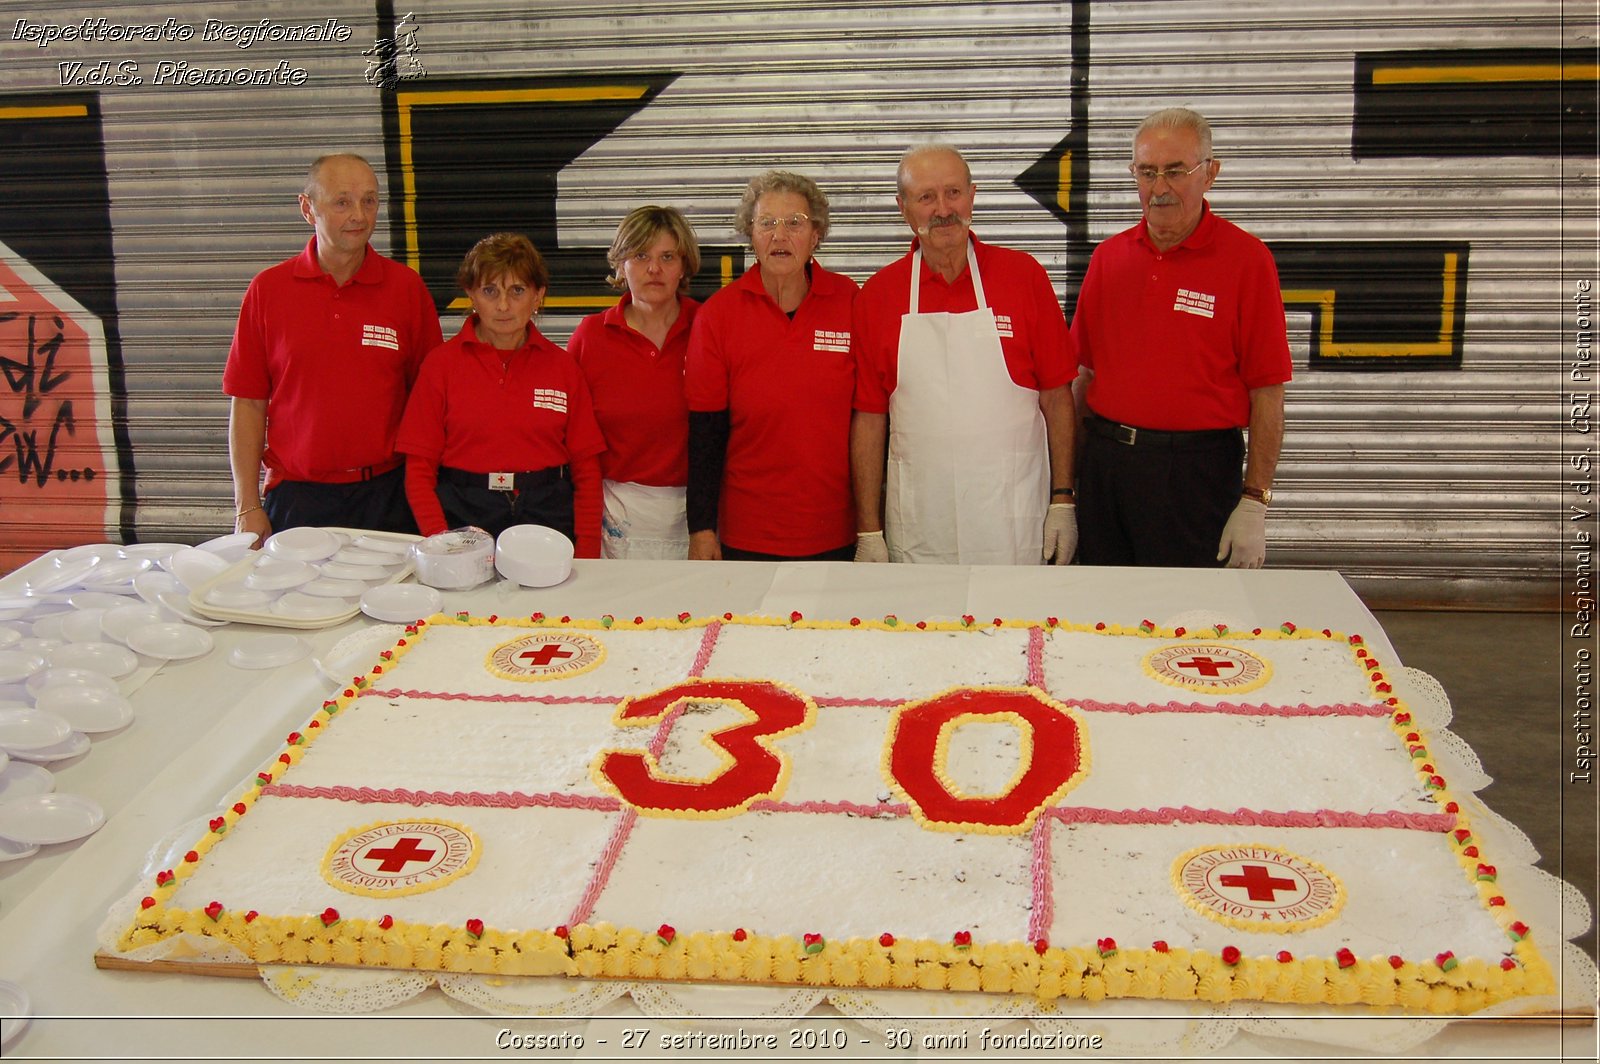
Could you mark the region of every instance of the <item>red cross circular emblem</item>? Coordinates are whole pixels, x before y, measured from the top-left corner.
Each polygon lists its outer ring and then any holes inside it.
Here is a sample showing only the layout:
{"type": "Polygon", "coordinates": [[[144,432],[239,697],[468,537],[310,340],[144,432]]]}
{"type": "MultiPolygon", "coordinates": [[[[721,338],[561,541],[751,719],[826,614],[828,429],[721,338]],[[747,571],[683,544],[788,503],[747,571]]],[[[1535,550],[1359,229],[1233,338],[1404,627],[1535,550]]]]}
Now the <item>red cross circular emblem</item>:
{"type": "Polygon", "coordinates": [[[1214,693],[1238,693],[1260,687],[1270,678],[1270,669],[1266,662],[1253,654],[1234,646],[1215,644],[1185,644],[1163,647],[1145,656],[1144,667],[1148,674],[1161,682],[1193,690],[1214,693]]]}
{"type": "Polygon", "coordinates": [[[488,670],[502,678],[521,681],[533,681],[565,678],[589,671],[598,665],[604,656],[604,647],[590,635],[570,632],[555,633],[526,635],[495,647],[490,653],[487,663],[488,670]]]}
{"type": "Polygon", "coordinates": [[[1210,918],[1243,930],[1280,932],[1305,930],[1328,922],[1344,904],[1344,889],[1337,879],[1317,862],[1277,847],[1249,844],[1200,847],[1181,855],[1173,864],[1173,880],[1180,894],[1191,907],[1210,918]]]}
{"type": "Polygon", "coordinates": [[[323,877],[334,886],[351,893],[383,897],[403,895],[434,889],[471,870],[478,857],[477,839],[466,827],[443,821],[411,820],[370,825],[344,833],[330,848],[324,860],[323,877]]]}

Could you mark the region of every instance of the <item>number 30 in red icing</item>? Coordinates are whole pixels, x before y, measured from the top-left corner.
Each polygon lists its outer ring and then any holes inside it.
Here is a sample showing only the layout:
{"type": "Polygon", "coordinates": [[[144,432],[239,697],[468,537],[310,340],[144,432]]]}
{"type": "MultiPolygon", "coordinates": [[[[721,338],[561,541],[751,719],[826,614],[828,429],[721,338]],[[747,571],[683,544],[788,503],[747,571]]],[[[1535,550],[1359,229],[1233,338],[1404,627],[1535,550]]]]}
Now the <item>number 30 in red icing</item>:
{"type": "Polygon", "coordinates": [[[775,739],[812,725],[817,709],[812,699],[769,681],[692,679],[645,696],[623,700],[614,718],[620,726],[647,726],[661,721],[678,705],[689,702],[724,702],[750,719],[746,722],[710,733],[704,741],[720,754],[725,764],[705,779],[674,777],[659,772],[657,743],[648,750],[602,750],[594,764],[595,782],[617,793],[625,802],[647,814],[697,813],[703,816],[732,816],[757,799],[778,797],[788,774],[788,759],[773,748],[775,739]]]}
{"type": "Polygon", "coordinates": [[[891,720],[884,762],[886,778],[907,798],[918,821],[928,828],[951,831],[970,830],[979,826],[1005,833],[1027,832],[1037,815],[1078,782],[1083,767],[1082,732],[1070,709],[1035,690],[1016,688],[957,688],[923,701],[900,705],[891,720]],[[985,796],[964,796],[954,793],[944,767],[949,734],[963,724],[990,718],[1010,720],[1022,730],[1021,769],[1001,794],[985,796]]]}

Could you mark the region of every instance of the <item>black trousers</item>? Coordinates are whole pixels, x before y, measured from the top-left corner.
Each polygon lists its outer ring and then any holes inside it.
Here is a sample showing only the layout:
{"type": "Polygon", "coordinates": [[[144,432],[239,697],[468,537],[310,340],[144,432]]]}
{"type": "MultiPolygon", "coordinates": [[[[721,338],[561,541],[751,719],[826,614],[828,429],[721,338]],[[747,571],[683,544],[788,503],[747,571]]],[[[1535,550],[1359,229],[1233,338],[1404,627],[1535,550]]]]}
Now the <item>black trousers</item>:
{"type": "Polygon", "coordinates": [[[1081,564],[1137,566],[1218,567],[1216,555],[1224,526],[1241,496],[1244,439],[1239,429],[1184,433],[1135,432],[1133,444],[1122,442],[1127,433],[1091,413],[1084,436],[1077,488],[1078,559],[1081,564]]]}
{"type": "Polygon", "coordinates": [[[404,465],[366,480],[339,484],[299,481],[280,481],[263,494],[262,505],[274,531],[303,526],[326,527],[330,526],[413,534],[419,533],[404,491],[404,465]]]}
{"type": "Polygon", "coordinates": [[[443,467],[439,468],[436,491],[449,527],[476,526],[495,536],[516,524],[536,524],[555,529],[576,543],[572,483],[567,465],[537,471],[515,473],[515,490],[505,491],[487,487],[488,474],[443,467]]]}
{"type": "Polygon", "coordinates": [[[802,556],[785,556],[744,550],[722,543],[721,548],[723,560],[777,561],[853,561],[855,552],[855,543],[850,543],[842,547],[812,555],[802,556]]]}

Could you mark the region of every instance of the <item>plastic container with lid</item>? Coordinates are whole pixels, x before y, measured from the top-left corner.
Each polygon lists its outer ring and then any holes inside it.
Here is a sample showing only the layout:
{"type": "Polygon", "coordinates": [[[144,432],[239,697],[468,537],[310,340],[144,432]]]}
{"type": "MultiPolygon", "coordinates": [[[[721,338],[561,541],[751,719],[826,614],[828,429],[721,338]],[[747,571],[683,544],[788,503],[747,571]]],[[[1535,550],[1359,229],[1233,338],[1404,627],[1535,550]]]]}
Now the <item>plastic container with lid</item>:
{"type": "Polygon", "coordinates": [[[465,590],[494,578],[495,539],[483,530],[470,526],[451,530],[427,537],[411,546],[411,553],[418,581],[440,590],[465,590]]]}

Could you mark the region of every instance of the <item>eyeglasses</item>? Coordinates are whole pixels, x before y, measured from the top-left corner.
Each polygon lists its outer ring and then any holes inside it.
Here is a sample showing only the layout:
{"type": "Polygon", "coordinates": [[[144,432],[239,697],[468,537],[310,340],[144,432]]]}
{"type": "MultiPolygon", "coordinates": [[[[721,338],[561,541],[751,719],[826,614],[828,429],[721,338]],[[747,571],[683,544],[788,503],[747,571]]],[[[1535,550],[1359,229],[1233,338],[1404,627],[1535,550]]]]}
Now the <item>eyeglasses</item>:
{"type": "Polygon", "coordinates": [[[1179,164],[1174,164],[1164,168],[1160,168],[1130,164],[1128,169],[1138,182],[1145,184],[1154,184],[1159,178],[1163,178],[1171,185],[1182,179],[1187,177],[1212,160],[1208,158],[1204,158],[1194,166],[1186,168],[1179,164]]]}
{"type": "Polygon", "coordinates": [[[781,225],[790,232],[797,232],[810,225],[810,216],[804,213],[797,212],[784,218],[780,218],[769,216],[762,216],[754,219],[754,226],[757,231],[767,234],[771,234],[781,225]]]}

